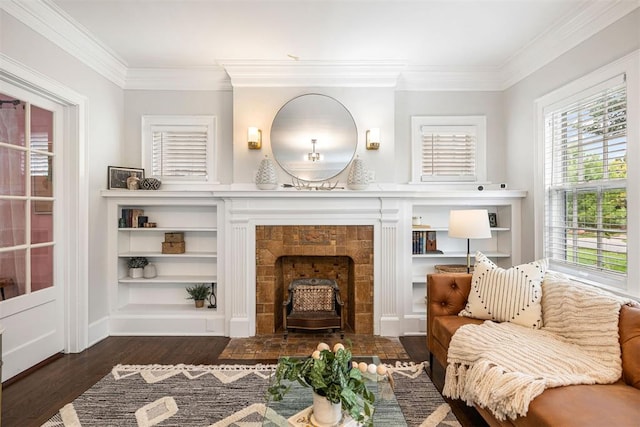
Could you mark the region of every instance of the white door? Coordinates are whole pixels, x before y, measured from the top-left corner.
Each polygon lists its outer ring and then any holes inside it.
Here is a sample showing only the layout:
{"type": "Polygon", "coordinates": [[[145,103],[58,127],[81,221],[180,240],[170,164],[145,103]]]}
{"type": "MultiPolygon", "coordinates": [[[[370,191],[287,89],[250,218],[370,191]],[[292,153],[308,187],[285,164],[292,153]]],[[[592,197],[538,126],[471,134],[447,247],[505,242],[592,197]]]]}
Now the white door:
{"type": "Polygon", "coordinates": [[[60,199],[62,182],[62,161],[60,157],[63,125],[63,109],[60,105],[10,85],[4,85],[0,97],[0,324],[3,329],[3,381],[55,354],[64,350],[65,337],[64,326],[64,284],[61,279],[61,260],[56,237],[61,235],[60,199]]]}

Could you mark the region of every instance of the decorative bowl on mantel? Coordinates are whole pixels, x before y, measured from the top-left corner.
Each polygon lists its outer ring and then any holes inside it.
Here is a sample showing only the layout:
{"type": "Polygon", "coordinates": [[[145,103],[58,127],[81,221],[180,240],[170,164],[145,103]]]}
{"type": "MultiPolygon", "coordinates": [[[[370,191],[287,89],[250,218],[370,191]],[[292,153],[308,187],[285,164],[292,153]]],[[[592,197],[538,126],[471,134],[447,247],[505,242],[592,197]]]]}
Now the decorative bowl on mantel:
{"type": "Polygon", "coordinates": [[[145,190],[158,190],[161,184],[161,181],[155,178],[145,178],[140,181],[139,185],[140,189],[145,190]]]}

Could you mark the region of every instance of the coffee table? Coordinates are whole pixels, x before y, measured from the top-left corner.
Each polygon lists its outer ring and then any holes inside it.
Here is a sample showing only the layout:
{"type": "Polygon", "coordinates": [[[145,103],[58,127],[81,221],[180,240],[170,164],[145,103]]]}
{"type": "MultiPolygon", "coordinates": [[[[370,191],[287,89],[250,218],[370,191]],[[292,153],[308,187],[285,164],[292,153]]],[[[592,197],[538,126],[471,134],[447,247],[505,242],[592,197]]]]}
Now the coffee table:
{"type": "MultiPolygon", "coordinates": [[[[302,421],[311,412],[307,409],[311,407],[313,401],[311,388],[304,387],[297,383],[291,383],[291,388],[281,401],[275,401],[268,397],[266,412],[263,419],[262,425],[266,427],[315,427],[310,423],[302,421]]],[[[375,397],[374,405],[375,409],[373,420],[374,426],[399,427],[407,426],[404,416],[394,394],[393,389],[387,377],[382,377],[364,373],[367,388],[374,393],[375,397]]],[[[380,364],[380,359],[376,356],[354,356],[353,361],[380,364]]],[[[349,427],[357,424],[353,422],[346,425],[349,427]]]]}

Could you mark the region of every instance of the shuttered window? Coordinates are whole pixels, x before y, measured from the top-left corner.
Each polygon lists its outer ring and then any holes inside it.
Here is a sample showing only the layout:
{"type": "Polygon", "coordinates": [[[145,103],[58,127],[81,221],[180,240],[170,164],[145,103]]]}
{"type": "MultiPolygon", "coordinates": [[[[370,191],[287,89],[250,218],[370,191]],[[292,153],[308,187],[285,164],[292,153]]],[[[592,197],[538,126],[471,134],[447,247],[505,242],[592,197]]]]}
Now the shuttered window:
{"type": "Polygon", "coordinates": [[[211,182],[215,173],[214,166],[215,162],[214,127],[215,122],[212,116],[144,116],[143,121],[143,133],[145,140],[143,147],[147,149],[143,155],[146,174],[160,179],[164,183],[204,183],[211,182]]]}
{"type": "Polygon", "coordinates": [[[545,192],[545,254],[559,269],[590,276],[597,280],[604,278],[619,286],[627,271],[627,100],[625,76],[619,76],[589,88],[544,109],[545,170],[544,174],[545,192]]]}
{"type": "Polygon", "coordinates": [[[422,126],[422,179],[427,180],[432,178],[476,180],[476,160],[475,156],[476,144],[476,129],[472,126],[465,126],[446,128],[442,128],[430,126],[422,126]]]}
{"type": "Polygon", "coordinates": [[[484,117],[475,116],[439,117],[412,117],[413,170],[412,175],[413,182],[448,181],[478,182],[485,178],[484,152],[486,128],[486,121],[484,117]]]}
{"type": "Polygon", "coordinates": [[[153,153],[152,174],[163,179],[174,179],[207,180],[207,128],[203,126],[159,126],[152,126],[153,153]]]}

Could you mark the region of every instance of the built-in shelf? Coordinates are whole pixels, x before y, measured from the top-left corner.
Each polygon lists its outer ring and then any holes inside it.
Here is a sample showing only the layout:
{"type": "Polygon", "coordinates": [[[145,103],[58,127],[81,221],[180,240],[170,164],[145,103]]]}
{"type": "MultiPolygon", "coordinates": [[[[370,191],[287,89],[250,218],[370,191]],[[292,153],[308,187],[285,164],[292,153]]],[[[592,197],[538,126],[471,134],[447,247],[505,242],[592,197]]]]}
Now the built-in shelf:
{"type": "MultiPolygon", "coordinates": [[[[448,227],[430,227],[418,226],[414,226],[412,227],[413,231],[431,231],[442,232],[446,232],[448,231],[448,227]]],[[[502,227],[493,227],[489,229],[493,232],[494,231],[510,231],[510,228],[502,227]]]]}
{"type": "MultiPolygon", "coordinates": [[[[445,253],[438,253],[416,254],[411,255],[415,258],[466,258],[467,255],[466,252],[447,252],[445,253]]],[[[484,251],[482,252],[490,258],[501,258],[510,257],[511,255],[507,253],[495,252],[484,251]]],[[[471,256],[473,259],[476,253],[472,253],[471,256]]]]}
{"type": "Polygon", "coordinates": [[[427,275],[437,273],[436,265],[467,265],[467,239],[449,237],[448,223],[451,210],[486,209],[490,217],[495,217],[497,226],[491,228],[491,237],[484,239],[471,239],[470,244],[471,265],[473,265],[476,252],[480,251],[499,265],[506,267],[519,261],[518,235],[520,231],[520,200],[512,194],[504,193],[509,196],[504,198],[497,196],[489,200],[477,197],[470,197],[462,202],[453,196],[448,202],[436,203],[428,198],[422,200],[416,199],[407,211],[406,221],[412,221],[406,241],[411,274],[406,278],[412,282],[407,285],[405,304],[405,318],[409,334],[424,332],[427,309],[425,303],[427,275]],[[418,217],[423,224],[414,226],[412,219],[418,217]]]}
{"type": "Polygon", "coordinates": [[[224,335],[225,327],[222,299],[224,295],[223,284],[218,281],[220,269],[218,256],[221,247],[219,220],[222,215],[218,209],[219,200],[199,194],[192,197],[163,192],[140,192],[140,198],[132,198],[129,193],[108,193],[110,238],[109,242],[110,322],[109,327],[111,335],[224,335]],[[204,283],[216,289],[217,309],[202,308],[196,309],[192,300],[187,299],[186,288],[198,283],[204,283]],[[128,258],[145,257],[155,268],[157,276],[152,278],[133,278],[129,276],[128,258]],[[139,209],[158,227],[118,227],[123,214],[127,209],[139,209]],[[182,253],[162,253],[163,244],[168,238],[167,233],[181,233],[187,250],[182,253]]]}
{"type": "Polygon", "coordinates": [[[190,316],[206,317],[218,314],[217,309],[211,308],[212,309],[207,308],[207,303],[205,300],[205,307],[196,309],[193,302],[181,304],[129,304],[118,308],[117,313],[118,314],[141,315],[139,316],[150,315],[177,316],[189,315],[190,316]]]}
{"type": "Polygon", "coordinates": [[[118,257],[122,258],[135,257],[142,257],[165,258],[178,258],[182,257],[187,258],[217,258],[217,252],[186,252],[179,254],[170,254],[153,251],[137,251],[135,252],[126,252],[118,254],[118,257]]]}
{"type": "Polygon", "coordinates": [[[119,228],[118,231],[125,232],[171,232],[175,231],[192,232],[216,232],[218,228],[212,227],[150,227],[152,228],[144,227],[130,228],[119,228]]]}
{"type": "Polygon", "coordinates": [[[217,282],[217,276],[201,275],[173,275],[171,276],[157,276],[153,278],[136,278],[126,277],[119,279],[119,283],[210,283],[217,282]]]}

